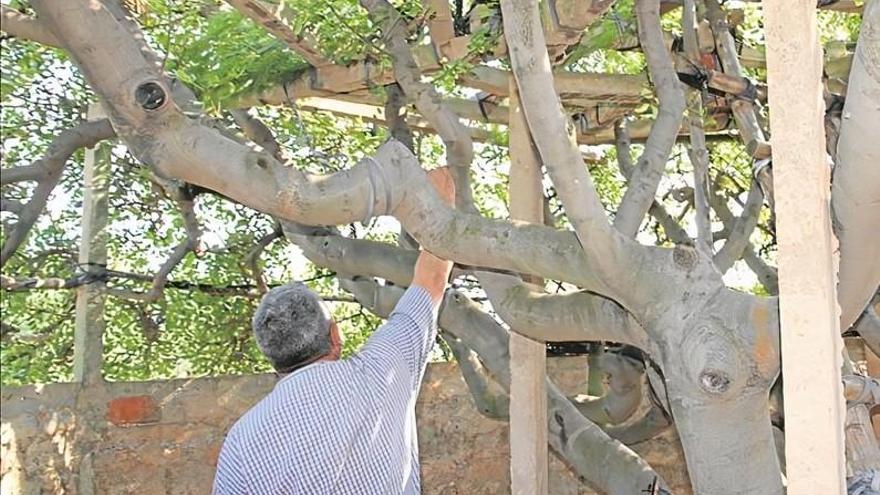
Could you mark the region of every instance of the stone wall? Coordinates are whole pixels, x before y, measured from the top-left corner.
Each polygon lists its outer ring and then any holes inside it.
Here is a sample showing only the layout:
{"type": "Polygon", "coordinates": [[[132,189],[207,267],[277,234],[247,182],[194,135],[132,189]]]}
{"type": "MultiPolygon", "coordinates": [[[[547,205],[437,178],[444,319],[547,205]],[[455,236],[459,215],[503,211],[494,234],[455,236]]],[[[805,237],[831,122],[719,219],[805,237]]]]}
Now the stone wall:
{"type": "MultiPolygon", "coordinates": [[[[53,384],[2,389],[2,437],[0,441],[0,491],[1,495],[49,493],[152,494],[209,494],[217,455],[228,426],[275,385],[274,375],[259,375],[131,383],[110,383],[85,390],[79,384],[53,384]]],[[[429,364],[418,405],[419,435],[424,494],[445,494],[492,495],[509,493],[507,422],[486,419],[476,411],[455,364],[429,364]]],[[[636,447],[680,493],[690,493],[678,441],[670,432],[636,447]]],[[[551,459],[551,494],[593,494],[580,484],[561,461],[551,459]]],[[[583,361],[567,360],[553,373],[561,384],[572,390],[583,386],[583,361]]]]}

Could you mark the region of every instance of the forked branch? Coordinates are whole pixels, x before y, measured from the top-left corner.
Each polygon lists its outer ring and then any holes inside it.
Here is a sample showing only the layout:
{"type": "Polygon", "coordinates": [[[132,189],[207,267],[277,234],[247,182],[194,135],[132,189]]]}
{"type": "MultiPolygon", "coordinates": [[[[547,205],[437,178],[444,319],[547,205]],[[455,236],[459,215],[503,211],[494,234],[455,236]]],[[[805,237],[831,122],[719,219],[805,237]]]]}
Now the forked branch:
{"type": "Polygon", "coordinates": [[[65,166],[71,155],[80,148],[93,146],[100,141],[115,136],[114,130],[107,119],[83,122],[72,128],[62,131],[50,144],[45,156],[28,166],[22,167],[19,172],[13,172],[17,169],[11,169],[12,173],[8,175],[4,170],[4,184],[18,180],[37,180],[38,184],[30,200],[18,212],[18,218],[12,230],[8,232],[0,253],[0,266],[4,265],[24,240],[45,207],[48,199],[60,180],[65,166]]]}
{"type": "Polygon", "coordinates": [[[5,5],[0,5],[0,19],[2,19],[2,31],[18,38],[34,41],[49,46],[56,47],[60,47],[60,42],[51,31],[43,24],[39,20],[5,5]]]}
{"type": "Polygon", "coordinates": [[[615,218],[615,225],[621,233],[628,237],[634,237],[652,203],[680,128],[685,107],[685,99],[683,89],[674,68],[672,60],[665,46],[659,18],[659,0],[638,0],[635,7],[639,30],[639,38],[659,101],[658,115],[651,129],[651,133],[635,168],[615,218]]]}

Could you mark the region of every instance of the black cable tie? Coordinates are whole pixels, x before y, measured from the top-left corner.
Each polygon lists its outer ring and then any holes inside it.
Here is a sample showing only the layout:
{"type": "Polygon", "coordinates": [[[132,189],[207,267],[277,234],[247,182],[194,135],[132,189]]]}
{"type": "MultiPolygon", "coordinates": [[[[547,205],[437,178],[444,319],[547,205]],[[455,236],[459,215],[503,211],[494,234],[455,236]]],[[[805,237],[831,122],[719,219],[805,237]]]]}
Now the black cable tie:
{"type": "Polygon", "coordinates": [[[754,82],[750,79],[746,78],[746,88],[741,93],[733,95],[738,99],[754,102],[757,100],[758,93],[757,88],[754,82]]]}
{"type": "Polygon", "coordinates": [[[480,92],[476,97],[476,98],[480,112],[483,117],[484,121],[488,123],[489,119],[488,113],[485,107],[486,100],[492,96],[487,93],[480,92]]]}
{"type": "Polygon", "coordinates": [[[683,72],[677,72],[678,77],[681,82],[688,86],[702,91],[707,89],[708,77],[702,71],[698,71],[694,74],[683,72]]]}
{"type": "Polygon", "coordinates": [[[679,36],[674,36],[673,41],[671,45],[671,51],[674,52],[683,52],[684,50],[684,45],[683,38],[679,36]]]}

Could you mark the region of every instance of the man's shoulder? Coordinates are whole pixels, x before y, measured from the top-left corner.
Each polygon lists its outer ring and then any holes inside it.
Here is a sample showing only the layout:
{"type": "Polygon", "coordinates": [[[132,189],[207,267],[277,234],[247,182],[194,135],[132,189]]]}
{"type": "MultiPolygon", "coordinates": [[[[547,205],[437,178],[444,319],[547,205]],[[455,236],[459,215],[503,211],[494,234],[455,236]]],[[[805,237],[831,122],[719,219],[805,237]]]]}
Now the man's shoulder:
{"type": "Polygon", "coordinates": [[[304,419],[330,406],[343,399],[354,405],[355,399],[352,394],[361,389],[360,378],[354,363],[347,361],[327,361],[313,364],[281,379],[269,393],[242,416],[232,428],[239,430],[255,428],[265,428],[273,423],[282,422],[289,428],[294,427],[304,419]]]}

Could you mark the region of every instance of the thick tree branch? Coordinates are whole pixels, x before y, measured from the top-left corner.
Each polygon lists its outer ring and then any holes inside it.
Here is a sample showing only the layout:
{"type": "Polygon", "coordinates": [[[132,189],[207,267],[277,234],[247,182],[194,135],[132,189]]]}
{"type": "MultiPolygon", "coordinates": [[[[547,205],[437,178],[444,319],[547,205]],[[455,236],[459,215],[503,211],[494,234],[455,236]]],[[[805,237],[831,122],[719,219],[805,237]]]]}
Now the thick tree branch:
{"type": "MultiPolygon", "coordinates": [[[[218,192],[244,205],[284,219],[315,225],[337,225],[384,214],[393,214],[420,243],[437,254],[464,264],[497,268],[567,280],[576,272],[583,276],[572,282],[585,287],[595,285],[595,271],[588,268],[572,235],[539,226],[493,221],[445,208],[425,179],[425,175],[410,152],[398,143],[390,142],[382,146],[374,158],[366,159],[352,169],[326,176],[310,176],[279,163],[268,154],[255,151],[184,115],[167,99],[169,82],[142,54],[139,46],[108,11],[86,7],[82,0],[65,1],[63,14],[56,4],[37,0],[34,4],[67,45],[89,82],[109,103],[114,124],[134,154],[155,168],[156,173],[218,192]],[[106,33],[101,43],[90,42],[91,33],[106,33]],[[136,98],[138,94],[156,99],[147,101],[136,98]],[[112,64],[110,60],[127,60],[126,64],[112,64]],[[162,103],[153,110],[153,101],[162,103]]],[[[657,253],[670,262],[669,254],[657,253]]]]}
{"type": "Polygon", "coordinates": [[[459,338],[452,335],[444,335],[443,337],[453,354],[474,401],[476,407],[484,416],[494,419],[507,419],[509,415],[509,409],[510,403],[508,394],[490,377],[488,372],[480,361],[478,355],[463,343],[459,338]]]}
{"type": "Polygon", "coordinates": [[[581,154],[576,145],[570,138],[572,131],[570,121],[566,118],[555,90],[551,66],[546,50],[537,4],[520,0],[504,0],[502,4],[505,33],[514,74],[520,94],[520,99],[534,142],[563,202],[568,216],[583,246],[602,252],[612,250],[609,245],[610,231],[603,207],[599,200],[589,175],[583,166],[581,154]]]}
{"type": "Polygon", "coordinates": [[[571,138],[571,123],[564,115],[554,88],[550,62],[544,46],[544,39],[537,4],[524,0],[506,0],[501,3],[507,41],[514,73],[519,90],[523,108],[533,139],[564,206],[568,217],[580,242],[585,258],[592,261],[599,285],[598,291],[631,307],[639,304],[635,301],[646,295],[633,293],[630,289],[635,286],[629,272],[620,268],[633,264],[644,264],[647,254],[611,229],[590,177],[583,165],[580,151],[571,138]]]}
{"type": "MultiPolygon", "coordinates": [[[[676,219],[669,214],[661,203],[654,199],[650,207],[649,212],[658,222],[664,230],[668,239],[676,244],[691,244],[692,240],[676,219]]],[[[632,162],[630,149],[631,143],[626,121],[622,120],[616,124],[614,129],[615,135],[615,143],[619,167],[623,176],[627,181],[632,175],[634,166],[632,162]]]]}
{"type": "Polygon", "coordinates": [[[249,139],[258,145],[280,162],[284,161],[280,145],[275,138],[272,132],[263,122],[253,115],[251,109],[236,109],[229,111],[235,122],[242,130],[245,135],[249,139]]]}
{"type": "Polygon", "coordinates": [[[643,395],[642,387],[645,368],[643,363],[632,358],[611,352],[600,353],[599,367],[608,377],[608,389],[602,397],[596,397],[585,395],[576,396],[573,401],[578,410],[592,422],[603,425],[617,425],[626,421],[634,414],[641,403],[643,395]]]}
{"type": "Polygon", "coordinates": [[[637,419],[622,425],[609,426],[604,429],[610,436],[622,442],[627,445],[631,445],[651,439],[666,430],[672,423],[667,415],[660,406],[652,402],[647,412],[637,419]]]}
{"type": "MultiPolygon", "coordinates": [[[[627,343],[649,351],[650,345],[644,332],[633,317],[613,301],[584,292],[561,295],[542,294],[531,289],[516,277],[490,272],[478,272],[478,276],[499,315],[520,333],[536,340],[546,341],[589,340],[627,343]]],[[[347,238],[333,235],[307,235],[297,232],[294,226],[285,223],[285,233],[292,242],[301,248],[306,257],[315,263],[341,273],[382,278],[399,286],[409,286],[417,252],[373,241],[347,238]]]]}
{"type": "Polygon", "coordinates": [[[392,59],[395,79],[407,97],[437,132],[443,141],[447,151],[447,161],[451,165],[456,188],[456,205],[464,211],[474,211],[472,195],[469,178],[469,171],[474,157],[473,142],[466,126],[461,123],[457,115],[447,106],[433,86],[422,81],[422,74],[406,40],[408,34],[404,20],[398,11],[387,0],[360,0],[361,4],[369,13],[373,21],[380,24],[386,39],[386,48],[392,59]]]}
{"type": "Polygon", "coordinates": [[[778,274],[776,269],[768,264],[756,253],[750,244],[744,250],[743,257],[749,267],[756,275],[762,284],[770,295],[778,295],[778,274]]]}
{"type": "MultiPolygon", "coordinates": [[[[691,146],[689,150],[689,155],[693,170],[694,181],[697,236],[697,246],[708,254],[712,255],[714,247],[712,236],[710,212],[708,199],[709,189],[709,155],[706,146],[705,135],[703,127],[703,112],[702,91],[689,90],[688,99],[688,122],[690,129],[691,146]]],[[[699,63],[700,51],[697,36],[697,15],[694,0],[684,0],[682,16],[684,45],[688,59],[693,63],[699,63]]]]}
{"type": "Polygon", "coordinates": [[[638,0],[635,7],[639,28],[639,37],[651,77],[659,99],[658,115],[642,154],[636,166],[615,218],[615,225],[626,237],[634,237],[653,201],[681,124],[685,105],[684,92],[664,43],[659,18],[659,0],[638,0]]]}
{"type": "Polygon", "coordinates": [[[647,335],[634,317],[614,301],[586,292],[577,292],[565,294],[546,294],[539,288],[525,283],[515,277],[498,273],[478,272],[479,279],[499,316],[519,333],[539,341],[597,341],[625,343],[639,348],[647,352],[651,352],[651,345],[647,335]]]}
{"type": "Polygon", "coordinates": [[[850,76],[840,133],[832,185],[832,205],[834,230],[840,242],[840,260],[838,298],[841,309],[840,329],[845,330],[858,318],[880,284],[880,244],[877,240],[877,228],[880,222],[880,149],[876,129],[880,128],[880,108],[877,104],[880,90],[880,4],[876,1],[866,3],[859,39],[850,76]]]}
{"type": "Polygon", "coordinates": [[[0,266],[4,265],[23,241],[43,210],[50,195],[58,183],[68,160],[73,153],[80,148],[93,146],[100,141],[114,136],[114,131],[108,120],[103,119],[96,121],[83,122],[72,128],[64,130],[53,140],[48,149],[46,155],[29,166],[23,168],[29,172],[38,170],[41,175],[36,178],[39,182],[30,200],[18,213],[18,219],[13,228],[7,235],[0,252],[0,266]]]}
{"type": "Polygon", "coordinates": [[[60,43],[53,33],[39,20],[15,10],[5,5],[0,5],[0,19],[2,19],[2,31],[18,38],[34,41],[48,46],[57,47],[61,47],[60,43]]]}
{"type": "MultiPolygon", "coordinates": [[[[548,407],[548,428],[550,445],[566,459],[577,473],[593,486],[607,493],[635,493],[655,483],[662,487],[666,486],[662,478],[629,448],[605,434],[601,428],[587,420],[549,379],[547,383],[548,407]]],[[[449,289],[440,310],[439,324],[442,329],[456,336],[480,355],[484,364],[503,386],[509,386],[509,375],[506,356],[508,335],[506,331],[463,294],[449,289]]],[[[344,288],[354,294],[357,299],[369,309],[381,317],[387,317],[403,293],[403,289],[388,286],[382,287],[370,280],[360,279],[355,281],[344,282],[344,288]]]]}

